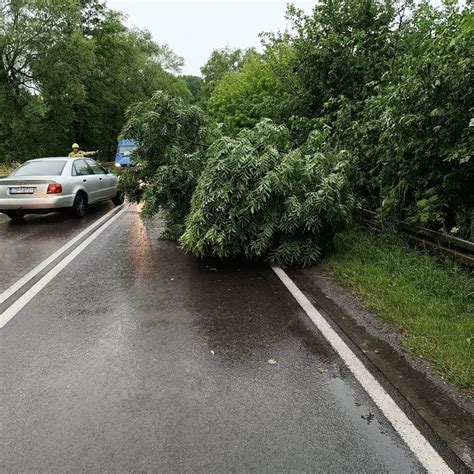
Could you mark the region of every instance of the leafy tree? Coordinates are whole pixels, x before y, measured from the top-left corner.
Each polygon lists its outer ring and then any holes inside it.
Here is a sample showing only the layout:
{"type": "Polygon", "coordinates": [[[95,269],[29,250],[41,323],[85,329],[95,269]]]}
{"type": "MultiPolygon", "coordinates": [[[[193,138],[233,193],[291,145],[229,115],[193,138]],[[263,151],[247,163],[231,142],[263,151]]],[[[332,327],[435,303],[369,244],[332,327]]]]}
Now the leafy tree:
{"type": "Polygon", "coordinates": [[[224,123],[227,131],[235,135],[242,128],[251,126],[266,116],[288,126],[294,140],[302,144],[312,129],[325,125],[333,130],[330,141],[335,149],[348,149],[351,153],[351,182],[364,205],[379,212],[380,216],[397,217],[437,229],[458,231],[460,235],[468,237],[473,207],[472,120],[474,110],[472,84],[473,31],[472,6],[459,7],[454,0],[437,7],[424,2],[416,7],[411,0],[322,0],[309,16],[291,6],[288,13],[293,26],[290,32],[263,35],[264,54],[223,75],[214,85],[207,108],[215,120],[224,123]]]}
{"type": "Polygon", "coordinates": [[[184,81],[174,76],[184,61],[166,46],[155,43],[148,32],[127,29],[120,14],[107,9],[101,0],[8,0],[2,3],[0,33],[0,154],[3,161],[21,161],[35,156],[64,154],[72,142],[77,141],[85,147],[100,148],[104,159],[111,159],[115,150],[117,136],[123,126],[125,109],[135,102],[148,98],[157,90],[164,90],[191,100],[191,95],[184,81]]]}
{"type": "Polygon", "coordinates": [[[165,219],[167,227],[166,237],[180,239],[185,247],[197,256],[237,257],[265,260],[282,265],[311,265],[331,248],[335,232],[349,220],[354,201],[346,175],[348,156],[346,151],[334,152],[328,145],[329,129],[313,132],[301,147],[294,148],[288,129],[269,120],[262,121],[252,128],[241,131],[236,137],[218,136],[219,131],[209,129],[202,109],[159,91],[148,101],[136,105],[129,110],[127,123],[122,133],[140,143],[134,155],[136,166],[122,174],[121,184],[131,200],[143,204],[143,217],[151,217],[160,212],[165,219]]]}
{"type": "Polygon", "coordinates": [[[227,47],[219,50],[214,50],[206,64],[201,69],[204,82],[202,89],[202,95],[204,102],[208,99],[214,89],[227,72],[234,72],[238,71],[245,60],[246,56],[254,53],[254,49],[246,49],[248,50],[236,49],[233,50],[227,47]]]}
{"type": "Polygon", "coordinates": [[[188,75],[183,75],[179,77],[186,82],[187,86],[193,97],[193,103],[200,103],[202,95],[203,81],[204,82],[202,78],[198,76],[188,75]]]}
{"type": "Polygon", "coordinates": [[[277,83],[269,66],[255,54],[246,60],[238,72],[227,72],[219,82],[210,97],[208,103],[209,112],[218,122],[222,122],[229,133],[235,133],[245,127],[250,127],[254,125],[264,117],[272,117],[274,109],[274,94],[277,83]]]}
{"type": "Polygon", "coordinates": [[[181,239],[185,248],[200,257],[210,256],[222,258],[241,257],[251,260],[266,260],[274,264],[286,266],[296,264],[306,266],[313,264],[332,247],[335,232],[348,222],[354,202],[346,175],[347,153],[343,151],[336,153],[327,145],[328,131],[316,131],[311,134],[306,143],[299,148],[291,150],[288,129],[268,120],[258,123],[253,129],[243,130],[234,138],[224,137],[214,142],[208,152],[207,164],[200,178],[192,200],[190,213],[186,220],[186,229],[181,239]]]}
{"type": "Polygon", "coordinates": [[[402,53],[391,61],[390,68],[376,87],[374,95],[365,101],[363,109],[356,121],[346,120],[352,115],[348,104],[343,108],[337,126],[345,146],[349,146],[358,158],[354,163],[360,193],[365,196],[368,205],[379,209],[381,216],[392,215],[418,223],[448,230],[457,225],[467,232],[470,209],[474,207],[472,188],[474,181],[474,164],[472,160],[473,127],[469,124],[474,112],[474,92],[471,77],[474,52],[472,15],[466,10],[460,10],[453,4],[448,4],[441,10],[423,3],[414,12],[402,37],[402,53]]]}
{"type": "Polygon", "coordinates": [[[137,141],[139,145],[134,154],[136,166],[126,171],[122,176],[122,185],[132,202],[143,202],[143,216],[150,217],[162,210],[167,226],[167,237],[178,238],[184,230],[184,220],[189,211],[191,197],[205,162],[205,150],[207,146],[205,142],[208,138],[204,113],[199,107],[189,104],[181,98],[172,97],[160,91],[155,93],[152,98],[145,102],[137,104],[129,109],[123,134],[128,137],[137,141]]]}
{"type": "Polygon", "coordinates": [[[48,148],[45,143],[55,141],[58,135],[64,134],[72,120],[74,104],[82,102],[85,98],[84,88],[81,79],[94,64],[93,45],[81,32],[81,9],[74,0],[45,2],[30,0],[18,0],[4,2],[3,19],[0,41],[0,54],[2,71],[0,87],[3,104],[0,121],[1,148],[0,153],[7,159],[25,159],[33,149],[44,153],[48,148]],[[48,114],[50,108],[55,108],[55,114],[48,114]],[[73,64],[70,58],[77,58],[77,63],[73,64]],[[71,77],[66,82],[63,77],[71,77]]]}
{"type": "MultiPolygon", "coordinates": [[[[272,87],[271,91],[273,98],[271,108],[273,112],[267,116],[273,117],[280,122],[289,124],[293,117],[301,117],[301,99],[305,94],[304,84],[300,77],[296,72],[293,66],[296,60],[296,50],[292,44],[292,40],[289,33],[275,35],[267,34],[261,35],[265,50],[263,55],[262,60],[271,72],[272,78],[272,87]]],[[[305,136],[306,138],[310,130],[309,129],[305,136]]]]}
{"type": "Polygon", "coordinates": [[[174,76],[166,70],[180,67],[182,60],[178,57],[174,57],[167,47],[158,44],[153,41],[149,32],[137,30],[129,30],[123,24],[123,16],[115,12],[108,11],[92,32],[95,44],[94,50],[97,64],[89,73],[85,85],[88,99],[77,112],[75,121],[71,130],[73,141],[77,141],[87,147],[99,148],[103,157],[112,157],[117,145],[116,141],[125,121],[125,110],[134,103],[149,98],[156,90],[165,90],[170,94],[191,100],[191,95],[184,81],[174,76]]]}
{"type": "Polygon", "coordinates": [[[300,96],[294,98],[298,103],[298,115],[309,116],[319,116],[327,113],[331,106],[331,101],[341,96],[353,101],[360,101],[369,96],[375,83],[386,70],[386,64],[393,58],[397,48],[396,35],[393,25],[398,15],[391,0],[324,0],[315,6],[312,15],[307,16],[294,7],[290,7],[288,14],[296,33],[291,40],[294,50],[290,68],[298,78],[300,85],[300,96]]]}

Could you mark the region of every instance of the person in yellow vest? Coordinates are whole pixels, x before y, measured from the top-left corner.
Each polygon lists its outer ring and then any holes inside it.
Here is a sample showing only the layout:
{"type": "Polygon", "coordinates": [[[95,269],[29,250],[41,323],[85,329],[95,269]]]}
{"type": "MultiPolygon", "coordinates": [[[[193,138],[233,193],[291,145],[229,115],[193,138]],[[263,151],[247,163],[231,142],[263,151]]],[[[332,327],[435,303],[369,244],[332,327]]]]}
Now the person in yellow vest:
{"type": "Polygon", "coordinates": [[[93,156],[97,154],[99,150],[89,152],[83,151],[81,151],[79,145],[75,142],[72,146],[72,150],[69,154],[68,157],[76,158],[77,157],[84,157],[93,156]]]}

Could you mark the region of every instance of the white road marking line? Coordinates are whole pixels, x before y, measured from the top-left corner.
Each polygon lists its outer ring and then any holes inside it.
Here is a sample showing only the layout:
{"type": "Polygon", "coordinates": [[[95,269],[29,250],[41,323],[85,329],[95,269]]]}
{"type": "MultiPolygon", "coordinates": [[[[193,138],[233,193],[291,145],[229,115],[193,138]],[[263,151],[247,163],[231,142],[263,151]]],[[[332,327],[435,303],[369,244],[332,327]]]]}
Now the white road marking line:
{"type": "Polygon", "coordinates": [[[280,267],[272,267],[273,270],[325,338],[342,359],[355,377],[382,412],[424,467],[431,473],[448,473],[453,472],[442,458],[404,413],[391,397],[377,381],[354,353],[323,317],[285,272],[280,267]]]}
{"type": "Polygon", "coordinates": [[[124,207],[102,226],[98,229],[62,260],[29,289],[0,315],[0,328],[2,328],[29,302],[52,280],[91,243],[122,215],[126,209],[126,207],[124,207]]]}
{"type": "Polygon", "coordinates": [[[37,275],[52,262],[76,243],[80,240],[88,233],[102,224],[110,215],[116,211],[116,209],[112,209],[112,210],[93,223],[51,255],[16,282],[0,294],[0,305],[37,275]]]}

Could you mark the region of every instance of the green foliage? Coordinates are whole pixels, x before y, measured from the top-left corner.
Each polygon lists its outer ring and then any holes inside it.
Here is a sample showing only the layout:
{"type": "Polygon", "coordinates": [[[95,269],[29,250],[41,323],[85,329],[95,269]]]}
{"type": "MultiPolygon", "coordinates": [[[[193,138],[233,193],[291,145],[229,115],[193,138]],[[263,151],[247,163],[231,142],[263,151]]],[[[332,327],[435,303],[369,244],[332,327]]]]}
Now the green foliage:
{"type": "MultiPolygon", "coordinates": [[[[73,105],[82,102],[85,97],[85,91],[81,79],[94,64],[93,44],[82,35],[79,26],[82,22],[81,9],[74,0],[45,2],[30,0],[2,2],[3,21],[0,30],[0,122],[0,154],[5,161],[24,160],[35,149],[43,153],[47,151],[46,142],[55,140],[67,131],[74,115],[73,105]],[[77,58],[76,66],[71,62],[71,58],[77,58]],[[49,113],[53,108],[56,113],[49,113]],[[64,77],[70,78],[65,82],[64,77]]],[[[86,2],[84,11],[88,11],[93,2],[86,2]]]]}
{"type": "Polygon", "coordinates": [[[436,7],[425,2],[382,0],[322,0],[309,16],[291,5],[288,11],[291,27],[289,32],[264,35],[264,54],[244,61],[214,81],[207,108],[213,119],[224,124],[224,129],[235,135],[240,129],[251,126],[266,116],[289,127],[294,141],[301,144],[312,129],[327,125],[332,131],[330,140],[335,150],[344,149],[351,151],[350,179],[356,193],[364,206],[377,211],[380,218],[398,218],[442,230],[460,229],[458,236],[469,237],[470,215],[474,205],[473,121],[474,113],[472,70],[474,51],[474,23],[471,6],[460,7],[456,1],[448,1],[436,7]]]}
{"type": "Polygon", "coordinates": [[[403,34],[403,53],[394,59],[389,69],[376,87],[374,95],[366,100],[358,120],[344,125],[348,136],[345,145],[358,150],[359,160],[355,162],[362,190],[372,185],[376,198],[373,207],[378,207],[381,215],[392,215],[448,231],[457,224],[465,224],[470,209],[474,206],[473,127],[468,126],[474,111],[472,73],[472,59],[474,55],[474,38],[471,15],[460,12],[452,5],[447,5],[443,12],[423,4],[415,11],[408,30],[403,34]]]}
{"type": "Polygon", "coordinates": [[[148,32],[126,29],[121,14],[107,9],[101,0],[6,0],[0,4],[0,154],[2,161],[23,161],[32,157],[65,154],[72,143],[77,141],[85,148],[100,149],[103,159],[112,159],[116,146],[116,138],[123,125],[125,109],[135,102],[148,98],[158,89],[192,100],[191,95],[184,80],[178,79],[172,75],[183,63],[167,46],[155,43],[148,32]]]}
{"type": "Polygon", "coordinates": [[[248,55],[254,54],[254,50],[250,49],[246,50],[238,49],[233,50],[228,47],[220,50],[214,50],[206,64],[200,69],[203,77],[202,98],[204,102],[206,102],[221,79],[229,72],[237,72],[240,68],[248,55]]]}
{"type": "MultiPolygon", "coordinates": [[[[298,77],[292,72],[293,64],[296,59],[295,50],[289,43],[289,37],[285,35],[277,37],[267,35],[269,39],[266,44],[265,51],[263,55],[251,50],[247,51],[240,61],[214,81],[212,89],[206,103],[207,109],[214,120],[223,124],[226,132],[234,135],[242,128],[251,127],[263,118],[270,118],[278,122],[287,122],[289,117],[300,112],[296,103],[297,99],[303,95],[302,85],[298,77]]],[[[311,128],[307,132],[304,138],[306,138],[311,128]]]]}
{"type": "MultiPolygon", "coordinates": [[[[288,122],[295,118],[308,118],[302,116],[300,105],[300,100],[305,94],[305,87],[301,79],[293,66],[296,60],[296,50],[293,45],[291,37],[287,34],[275,36],[269,34],[262,35],[265,48],[265,52],[262,58],[266,65],[271,70],[273,87],[272,94],[272,112],[269,116],[274,118],[280,122],[288,122]]],[[[309,128],[305,136],[306,137],[312,128],[309,128]]]]}
{"type": "Polygon", "coordinates": [[[225,124],[225,130],[233,134],[246,127],[252,127],[263,117],[272,117],[273,107],[273,98],[274,90],[277,84],[270,67],[255,54],[245,61],[238,72],[227,72],[215,88],[208,101],[208,108],[214,119],[225,124]]]}
{"type": "Polygon", "coordinates": [[[294,149],[288,129],[269,120],[262,121],[252,128],[241,131],[236,137],[222,136],[221,131],[207,127],[203,109],[158,91],[150,100],[130,108],[123,134],[139,143],[133,157],[137,166],[124,171],[121,178],[121,185],[131,201],[143,203],[142,215],[146,218],[161,213],[167,224],[166,237],[177,239],[181,237],[184,247],[197,256],[237,257],[265,260],[282,265],[311,265],[331,248],[335,232],[349,221],[354,202],[347,180],[346,169],[349,157],[346,151],[334,152],[328,145],[329,130],[314,131],[303,145],[294,149]]]}
{"type": "Polygon", "coordinates": [[[189,104],[181,98],[172,97],[162,92],[157,92],[148,101],[134,105],[127,113],[127,122],[123,132],[124,136],[136,140],[139,144],[133,156],[136,166],[124,171],[121,178],[121,185],[132,202],[143,202],[143,217],[150,217],[162,211],[167,224],[167,237],[178,238],[184,230],[184,220],[188,213],[192,194],[205,162],[205,144],[201,145],[200,140],[207,140],[207,133],[203,111],[197,106],[189,104]]]}
{"type": "Polygon", "coordinates": [[[331,100],[343,96],[353,101],[363,100],[372,90],[373,84],[385,71],[387,61],[393,57],[397,46],[396,36],[391,27],[395,18],[394,4],[389,0],[325,0],[315,6],[311,15],[305,16],[300,10],[290,7],[288,14],[296,33],[291,39],[293,53],[288,70],[299,79],[299,96],[295,98],[298,115],[309,116],[318,116],[327,114],[331,109],[331,100]]]}
{"type": "Polygon", "coordinates": [[[201,101],[202,95],[203,82],[204,82],[202,78],[198,76],[188,75],[182,75],[181,78],[186,82],[187,86],[193,97],[193,103],[198,103],[201,101]]]}
{"type": "Polygon", "coordinates": [[[159,45],[153,41],[149,32],[127,29],[122,22],[122,15],[109,11],[94,30],[95,53],[97,64],[88,74],[85,84],[87,99],[77,111],[73,126],[74,140],[87,147],[100,149],[102,158],[112,158],[116,151],[117,137],[125,121],[125,112],[129,106],[139,100],[146,100],[157,90],[164,90],[173,95],[190,100],[191,95],[185,82],[164,69],[166,67],[172,70],[181,65],[181,59],[174,56],[166,46],[159,45]]]}
{"type": "Polygon", "coordinates": [[[305,144],[299,148],[291,150],[288,129],[267,120],[259,123],[252,129],[241,131],[235,138],[225,137],[215,141],[208,151],[207,163],[192,199],[191,211],[186,220],[186,229],[181,239],[185,248],[200,257],[211,256],[222,258],[241,257],[251,260],[263,259],[275,264],[286,266],[295,264],[307,266],[312,264],[331,248],[334,233],[349,220],[354,201],[350,192],[346,176],[347,152],[334,153],[327,145],[327,131],[312,133],[305,144]]]}
{"type": "Polygon", "coordinates": [[[472,392],[474,388],[474,354],[472,344],[474,332],[473,304],[474,279],[450,260],[442,261],[409,248],[400,239],[383,236],[372,236],[356,229],[350,229],[338,235],[335,242],[336,252],[323,262],[322,267],[351,289],[367,307],[374,310],[383,318],[395,324],[402,332],[405,344],[414,354],[424,356],[447,379],[472,392]]]}

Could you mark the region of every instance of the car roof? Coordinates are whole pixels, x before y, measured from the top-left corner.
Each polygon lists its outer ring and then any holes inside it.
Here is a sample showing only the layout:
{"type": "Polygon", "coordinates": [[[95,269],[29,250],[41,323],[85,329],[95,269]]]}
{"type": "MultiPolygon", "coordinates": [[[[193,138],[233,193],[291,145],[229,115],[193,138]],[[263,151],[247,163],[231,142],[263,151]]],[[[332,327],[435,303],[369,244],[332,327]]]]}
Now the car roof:
{"type": "Polygon", "coordinates": [[[28,160],[29,161],[37,161],[52,160],[50,161],[59,160],[67,160],[70,158],[68,157],[42,157],[44,158],[40,158],[28,160]]]}

